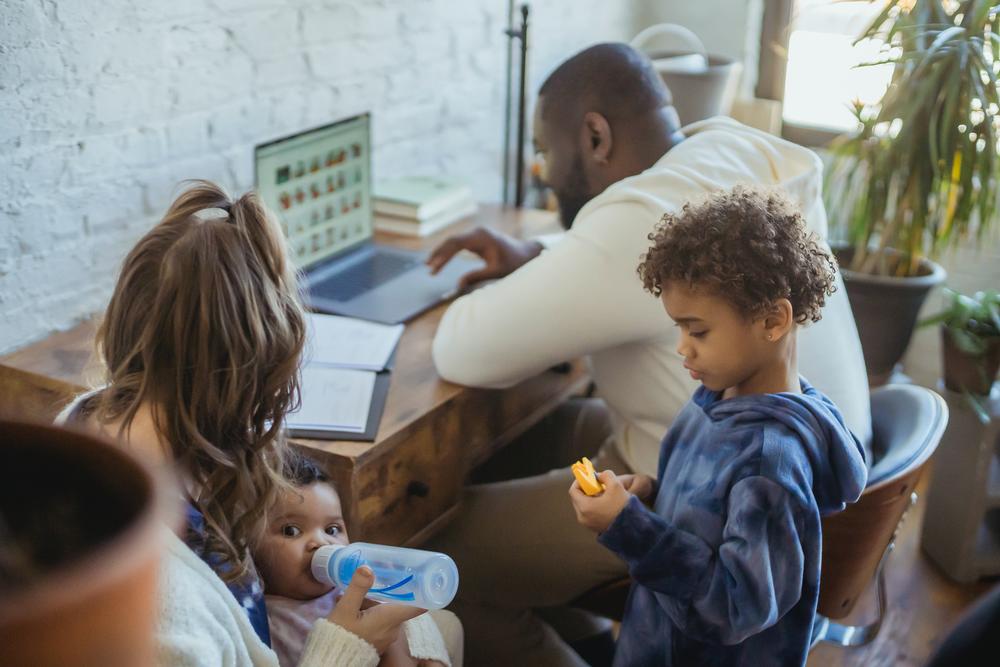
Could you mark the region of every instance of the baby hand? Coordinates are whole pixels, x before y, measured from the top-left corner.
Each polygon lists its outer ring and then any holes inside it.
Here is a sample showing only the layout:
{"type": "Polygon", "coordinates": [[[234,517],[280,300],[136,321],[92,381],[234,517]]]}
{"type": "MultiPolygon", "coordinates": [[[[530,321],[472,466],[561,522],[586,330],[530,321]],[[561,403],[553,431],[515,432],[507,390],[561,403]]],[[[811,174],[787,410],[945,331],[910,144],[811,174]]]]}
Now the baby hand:
{"type": "Polygon", "coordinates": [[[578,522],[585,527],[597,533],[604,532],[611,524],[627,503],[629,494],[618,477],[610,469],[597,474],[598,479],[605,487],[604,492],[596,496],[587,496],[579,486],[579,482],[575,480],[569,490],[569,494],[575,510],[578,522]]]}

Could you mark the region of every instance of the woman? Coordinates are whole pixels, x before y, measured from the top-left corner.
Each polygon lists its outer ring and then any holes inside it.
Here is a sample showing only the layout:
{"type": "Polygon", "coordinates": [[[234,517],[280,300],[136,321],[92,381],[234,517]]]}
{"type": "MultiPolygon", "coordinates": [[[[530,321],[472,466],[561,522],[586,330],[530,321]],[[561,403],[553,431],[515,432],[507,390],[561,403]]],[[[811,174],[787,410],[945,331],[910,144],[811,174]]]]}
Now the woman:
{"type": "MultiPolygon", "coordinates": [[[[141,456],[175,469],[186,501],[186,525],[180,536],[168,533],[161,577],[157,638],[159,663],[170,665],[247,665],[277,667],[277,657],[271,652],[261,586],[248,548],[263,530],[266,510],[286,484],[279,475],[285,455],[284,418],[298,403],[298,368],[305,337],[304,316],[284,239],[274,218],[252,192],[232,202],[220,187],[200,180],[177,198],[161,222],[146,234],[128,255],[97,336],[97,349],[106,370],[105,387],[75,399],[59,420],[84,424],[117,439],[141,456]]],[[[400,624],[423,610],[389,605],[360,608],[374,575],[362,567],[329,617],[314,626],[299,665],[373,666],[399,633],[400,624]]]]}

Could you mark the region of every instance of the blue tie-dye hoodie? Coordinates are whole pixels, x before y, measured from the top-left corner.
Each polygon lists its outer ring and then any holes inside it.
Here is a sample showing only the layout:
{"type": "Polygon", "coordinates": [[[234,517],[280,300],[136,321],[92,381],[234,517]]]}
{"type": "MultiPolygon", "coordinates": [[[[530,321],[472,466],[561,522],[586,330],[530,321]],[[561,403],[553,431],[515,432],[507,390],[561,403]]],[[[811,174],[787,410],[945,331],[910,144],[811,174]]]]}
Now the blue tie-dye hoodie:
{"type": "Polygon", "coordinates": [[[863,451],[832,401],[801,380],[802,394],[760,394],[721,400],[721,394],[701,386],[686,405],[663,440],[658,470],[658,489],[652,511],[633,496],[609,528],[597,539],[625,561],[635,582],[630,593],[615,656],[615,666],[804,665],[818,598],[821,561],[821,515],[838,511],[858,498],[868,478],[863,451]]]}

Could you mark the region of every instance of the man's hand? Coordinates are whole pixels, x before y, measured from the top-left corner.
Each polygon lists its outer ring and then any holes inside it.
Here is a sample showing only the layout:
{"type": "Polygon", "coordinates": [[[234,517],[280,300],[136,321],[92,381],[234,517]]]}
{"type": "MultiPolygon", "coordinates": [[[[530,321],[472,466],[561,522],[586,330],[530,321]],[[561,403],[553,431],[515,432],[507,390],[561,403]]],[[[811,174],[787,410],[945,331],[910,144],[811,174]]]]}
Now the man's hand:
{"type": "Polygon", "coordinates": [[[617,476],[610,469],[597,474],[598,481],[605,485],[604,492],[596,496],[586,496],[575,479],[569,490],[569,494],[575,510],[578,522],[585,527],[597,533],[602,533],[607,529],[626,505],[630,494],[626,490],[617,476]]]}
{"type": "Polygon", "coordinates": [[[644,503],[649,504],[653,501],[656,489],[656,483],[655,479],[647,475],[641,474],[625,474],[618,478],[625,490],[629,493],[635,496],[644,503]]]}
{"type": "Polygon", "coordinates": [[[437,274],[450,259],[461,250],[469,250],[483,259],[487,263],[483,268],[469,272],[460,278],[459,289],[464,289],[477,282],[504,277],[537,256],[542,250],[542,245],[535,241],[522,241],[486,227],[478,227],[467,232],[449,237],[431,252],[426,262],[433,274],[437,274]]]}
{"type": "Polygon", "coordinates": [[[356,570],[347,589],[326,620],[337,624],[371,644],[381,656],[399,636],[402,623],[427,611],[415,607],[387,604],[377,604],[364,609],[365,596],[374,582],[374,574],[366,565],[356,570]]]}

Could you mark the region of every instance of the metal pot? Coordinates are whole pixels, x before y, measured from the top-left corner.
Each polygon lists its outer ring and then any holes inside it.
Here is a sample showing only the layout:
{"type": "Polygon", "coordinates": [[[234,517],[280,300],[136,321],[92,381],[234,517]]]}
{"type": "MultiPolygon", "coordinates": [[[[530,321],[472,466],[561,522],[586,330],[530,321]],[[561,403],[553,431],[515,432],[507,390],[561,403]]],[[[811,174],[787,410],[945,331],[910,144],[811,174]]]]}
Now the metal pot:
{"type": "Polygon", "coordinates": [[[702,42],[691,30],[676,24],[662,23],[648,27],[637,35],[630,43],[636,49],[646,54],[670,91],[674,106],[683,125],[721,114],[728,114],[736,94],[743,65],[731,58],[708,54],[702,42]]]}

